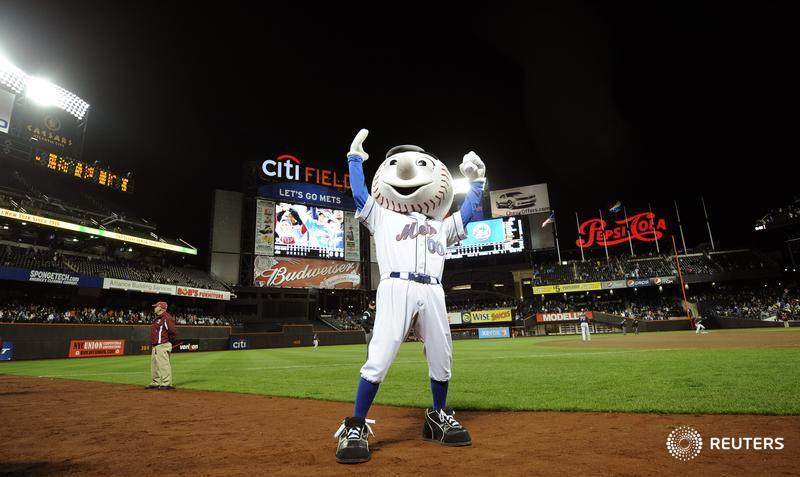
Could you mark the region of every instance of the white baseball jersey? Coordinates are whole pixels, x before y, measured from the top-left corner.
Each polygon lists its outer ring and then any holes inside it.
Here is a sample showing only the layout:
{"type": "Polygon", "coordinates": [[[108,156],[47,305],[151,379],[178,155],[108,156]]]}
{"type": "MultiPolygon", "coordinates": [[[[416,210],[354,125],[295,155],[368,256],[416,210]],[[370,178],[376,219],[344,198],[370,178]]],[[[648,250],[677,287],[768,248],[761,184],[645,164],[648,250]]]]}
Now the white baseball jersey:
{"type": "Polygon", "coordinates": [[[370,195],[363,208],[355,215],[367,228],[375,238],[377,260],[382,278],[392,272],[406,272],[427,275],[441,280],[447,247],[467,237],[462,223],[461,214],[457,212],[442,220],[431,219],[424,215],[414,212],[403,214],[386,209],[377,204],[370,195]]]}

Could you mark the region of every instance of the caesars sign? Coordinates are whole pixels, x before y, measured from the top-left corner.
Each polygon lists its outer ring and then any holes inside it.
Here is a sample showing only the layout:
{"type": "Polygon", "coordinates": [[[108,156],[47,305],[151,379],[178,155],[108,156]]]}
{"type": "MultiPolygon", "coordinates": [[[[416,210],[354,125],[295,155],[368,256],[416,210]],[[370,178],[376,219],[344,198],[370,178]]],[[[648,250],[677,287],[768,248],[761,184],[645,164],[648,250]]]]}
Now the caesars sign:
{"type": "Polygon", "coordinates": [[[490,197],[492,217],[502,217],[524,215],[550,211],[549,197],[547,183],[528,186],[494,191],[490,191],[490,197]]]}
{"type": "Polygon", "coordinates": [[[592,218],[580,224],[578,231],[580,236],[576,242],[579,247],[585,249],[595,245],[602,246],[613,246],[636,240],[644,242],[654,242],[662,238],[666,229],[666,224],[664,218],[658,218],[653,212],[645,212],[615,221],[613,225],[600,218],[592,218]]]}
{"type": "Polygon", "coordinates": [[[501,309],[484,310],[478,311],[462,312],[461,317],[462,322],[466,324],[477,324],[497,322],[508,322],[513,320],[512,308],[503,308],[501,309]]]}
{"type": "Polygon", "coordinates": [[[313,288],[331,289],[336,288],[359,288],[361,280],[358,262],[338,262],[324,260],[291,258],[277,258],[266,256],[259,256],[255,258],[254,275],[254,285],[262,287],[313,288]]]}

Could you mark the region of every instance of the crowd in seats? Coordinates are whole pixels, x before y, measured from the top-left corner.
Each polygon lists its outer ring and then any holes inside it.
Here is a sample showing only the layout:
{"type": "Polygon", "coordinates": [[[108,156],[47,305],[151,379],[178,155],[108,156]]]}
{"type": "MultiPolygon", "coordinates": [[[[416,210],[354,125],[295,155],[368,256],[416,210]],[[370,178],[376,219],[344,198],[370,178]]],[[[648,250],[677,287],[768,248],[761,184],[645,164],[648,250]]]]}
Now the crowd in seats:
{"type": "Polygon", "coordinates": [[[170,284],[217,290],[227,290],[226,286],[203,271],[169,265],[162,266],[141,261],[137,261],[111,256],[82,255],[60,251],[54,251],[41,247],[21,247],[6,245],[0,247],[0,264],[4,266],[93,276],[163,284],[170,284]]]}
{"type": "MultiPolygon", "coordinates": [[[[533,264],[533,286],[613,280],[622,280],[630,278],[647,278],[663,276],[678,276],[674,255],[651,255],[643,257],[639,256],[621,255],[598,259],[588,259],[584,261],[572,261],[565,264],[533,264]]],[[[696,253],[679,256],[681,271],[684,275],[694,275],[701,274],[714,275],[724,273],[761,270],[778,267],[755,253],[748,251],[696,253]]]]}
{"type": "MultiPolygon", "coordinates": [[[[34,304],[25,302],[11,302],[0,305],[0,322],[11,323],[59,323],[82,324],[150,324],[154,317],[152,310],[137,310],[126,308],[34,304]]],[[[230,326],[239,325],[234,319],[213,314],[197,308],[183,309],[172,306],[169,312],[179,325],[230,326]]]]}
{"type": "Polygon", "coordinates": [[[768,227],[771,226],[778,226],[791,225],[800,222],[800,199],[791,204],[770,211],[758,222],[768,227]]]}
{"type": "Polygon", "coordinates": [[[702,304],[703,313],[719,317],[742,318],[764,320],[800,320],[800,290],[796,284],[776,287],[746,288],[741,287],[721,288],[711,293],[705,293],[693,298],[702,304]]]}
{"type": "Polygon", "coordinates": [[[350,331],[363,330],[361,319],[362,314],[357,314],[351,311],[350,312],[340,311],[334,311],[320,315],[321,320],[331,326],[340,331],[350,331]]]}
{"type": "Polygon", "coordinates": [[[577,312],[582,310],[602,312],[627,318],[636,318],[640,320],[661,320],[679,316],[686,316],[678,299],[669,297],[638,298],[634,300],[629,300],[613,297],[589,296],[582,294],[570,294],[566,298],[560,297],[547,300],[543,302],[539,300],[529,302],[530,308],[539,313],[554,313],[577,312]]]}

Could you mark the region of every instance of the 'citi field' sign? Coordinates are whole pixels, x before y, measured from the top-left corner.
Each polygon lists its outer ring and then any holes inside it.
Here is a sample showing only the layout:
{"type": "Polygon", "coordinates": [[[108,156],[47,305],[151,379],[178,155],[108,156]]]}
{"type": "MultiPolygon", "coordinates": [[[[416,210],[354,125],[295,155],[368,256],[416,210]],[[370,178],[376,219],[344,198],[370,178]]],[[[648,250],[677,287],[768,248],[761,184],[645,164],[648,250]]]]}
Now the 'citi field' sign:
{"type": "Polygon", "coordinates": [[[294,156],[286,154],[280,156],[275,159],[268,159],[262,162],[261,167],[261,173],[267,178],[275,180],[297,181],[314,184],[341,190],[350,190],[349,178],[349,174],[345,173],[341,173],[333,170],[302,165],[300,160],[294,156]]]}
{"type": "Polygon", "coordinates": [[[653,212],[645,212],[631,216],[626,219],[616,220],[614,226],[599,218],[590,219],[581,224],[578,229],[579,237],[576,243],[579,247],[586,249],[593,245],[604,246],[612,246],[622,244],[635,239],[644,242],[653,242],[663,237],[666,226],[665,219],[656,217],[653,212]]]}

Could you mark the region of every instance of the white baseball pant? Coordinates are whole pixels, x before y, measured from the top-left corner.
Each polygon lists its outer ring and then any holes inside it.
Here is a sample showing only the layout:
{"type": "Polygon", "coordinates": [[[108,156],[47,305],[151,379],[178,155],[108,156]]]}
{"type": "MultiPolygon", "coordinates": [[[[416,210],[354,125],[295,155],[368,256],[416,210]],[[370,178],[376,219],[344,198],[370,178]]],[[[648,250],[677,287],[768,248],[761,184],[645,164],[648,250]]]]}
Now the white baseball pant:
{"type": "Polygon", "coordinates": [[[428,362],[430,378],[439,381],[449,381],[451,377],[452,344],[445,303],[444,293],[441,285],[427,284],[396,278],[387,278],[380,282],[376,296],[376,315],[372,338],[369,344],[367,361],[361,369],[361,377],[373,383],[379,383],[383,381],[400,347],[413,325],[416,335],[424,344],[424,352],[428,362]]]}
{"type": "Polygon", "coordinates": [[[587,323],[581,323],[580,325],[581,327],[582,341],[591,341],[591,337],[590,333],[589,324],[587,323]]]}

